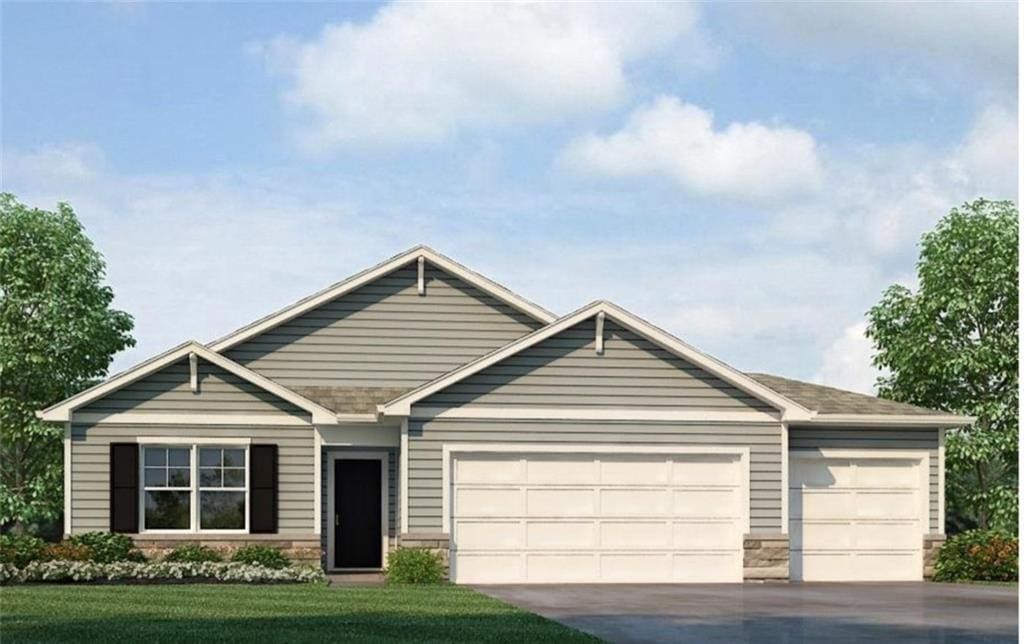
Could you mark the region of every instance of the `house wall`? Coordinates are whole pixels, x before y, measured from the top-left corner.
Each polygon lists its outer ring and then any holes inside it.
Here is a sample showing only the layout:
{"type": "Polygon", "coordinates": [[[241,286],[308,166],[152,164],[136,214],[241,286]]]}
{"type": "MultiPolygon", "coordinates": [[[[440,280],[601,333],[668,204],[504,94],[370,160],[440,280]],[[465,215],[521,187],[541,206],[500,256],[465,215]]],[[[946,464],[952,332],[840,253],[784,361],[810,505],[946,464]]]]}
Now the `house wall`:
{"type": "Polygon", "coordinates": [[[418,405],[424,407],[446,407],[479,405],[515,407],[632,408],[674,410],[773,411],[772,407],[707,372],[609,320],[604,327],[605,346],[602,355],[595,352],[595,320],[591,318],[479,372],[421,401],[418,405]]]}
{"type": "Polygon", "coordinates": [[[314,443],[312,427],[291,425],[203,425],[199,419],[196,424],[178,425],[156,424],[73,424],[71,439],[71,529],[74,534],[96,530],[109,530],[110,479],[109,444],[116,442],[130,442],[141,436],[154,437],[180,437],[184,441],[193,438],[249,438],[255,443],[278,445],[279,506],[278,533],[311,535],[314,531],[314,443]]]}
{"type": "Polygon", "coordinates": [[[226,351],[228,357],[288,387],[366,387],[389,388],[389,398],[458,367],[539,327],[540,323],[460,279],[427,264],[425,271],[425,295],[419,296],[417,284],[418,272],[415,262],[226,351]]]}
{"type": "Polygon", "coordinates": [[[76,411],[75,414],[152,413],[238,414],[274,415],[282,413],[309,420],[309,413],[247,381],[208,362],[199,359],[197,367],[198,379],[198,393],[191,392],[188,358],[178,362],[109,394],[76,411]]]}
{"type": "Polygon", "coordinates": [[[429,420],[410,420],[408,434],[409,465],[408,502],[408,528],[410,533],[436,533],[443,529],[442,506],[442,448],[445,443],[542,443],[575,444],[744,446],[750,448],[750,528],[752,533],[777,533],[781,531],[781,425],[777,423],[752,423],[748,424],[656,422],[467,420],[463,419],[433,419],[429,420]]]}
{"type": "Polygon", "coordinates": [[[835,448],[858,449],[927,450],[929,455],[929,529],[933,532],[940,532],[939,517],[939,473],[940,469],[938,432],[936,428],[916,429],[890,427],[872,428],[838,427],[834,428],[802,428],[790,426],[789,431],[789,445],[791,449],[835,448]]]}

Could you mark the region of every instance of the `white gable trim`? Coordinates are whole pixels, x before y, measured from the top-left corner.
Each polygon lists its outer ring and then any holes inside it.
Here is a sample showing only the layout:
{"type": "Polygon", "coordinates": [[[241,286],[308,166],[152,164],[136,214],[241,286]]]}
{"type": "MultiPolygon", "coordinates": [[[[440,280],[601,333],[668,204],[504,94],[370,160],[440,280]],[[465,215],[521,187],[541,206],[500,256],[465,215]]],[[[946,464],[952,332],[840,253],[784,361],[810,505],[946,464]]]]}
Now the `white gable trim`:
{"type": "Polygon", "coordinates": [[[623,309],[607,301],[597,301],[462,367],[421,386],[383,405],[378,406],[378,412],[384,415],[409,416],[413,404],[517,353],[541,342],[585,320],[602,313],[619,324],[753,396],[782,411],[782,420],[808,419],[814,416],[812,412],[754,380],[748,376],[709,356],[623,309]]]}
{"type": "Polygon", "coordinates": [[[557,319],[554,314],[512,292],[508,289],[426,246],[418,246],[316,293],[209,344],[211,350],[219,353],[333,300],[411,263],[424,260],[440,269],[461,279],[521,312],[545,324],[557,319]]]}
{"type": "Polygon", "coordinates": [[[335,413],[249,369],[227,358],[212,351],[195,341],[189,341],[157,356],[42,411],[37,413],[38,417],[45,421],[56,422],[69,422],[75,409],[108,395],[121,388],[188,357],[191,353],[241,378],[310,413],[314,424],[335,424],[337,420],[335,413]]]}

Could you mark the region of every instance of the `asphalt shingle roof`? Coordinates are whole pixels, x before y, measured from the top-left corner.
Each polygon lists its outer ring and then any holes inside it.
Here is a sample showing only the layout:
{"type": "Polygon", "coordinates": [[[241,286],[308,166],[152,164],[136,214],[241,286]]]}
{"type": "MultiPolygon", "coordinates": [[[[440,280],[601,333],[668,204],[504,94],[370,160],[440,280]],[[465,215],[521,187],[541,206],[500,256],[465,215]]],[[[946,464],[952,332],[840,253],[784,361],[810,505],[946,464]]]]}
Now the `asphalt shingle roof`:
{"type": "Polygon", "coordinates": [[[748,373],[747,375],[780,394],[813,411],[823,414],[915,415],[950,415],[949,413],[830,387],[762,373],[748,373]]]}

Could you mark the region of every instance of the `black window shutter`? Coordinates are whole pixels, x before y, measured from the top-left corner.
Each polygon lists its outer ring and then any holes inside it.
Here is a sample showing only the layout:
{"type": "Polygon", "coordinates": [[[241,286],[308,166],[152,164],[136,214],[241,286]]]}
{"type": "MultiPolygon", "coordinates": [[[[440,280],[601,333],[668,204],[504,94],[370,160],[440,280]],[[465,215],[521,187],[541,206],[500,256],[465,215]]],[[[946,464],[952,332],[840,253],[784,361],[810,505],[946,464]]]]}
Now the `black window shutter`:
{"type": "Polygon", "coordinates": [[[111,443],[110,448],[110,532],[133,533],[138,532],[139,522],[139,445],[135,443],[111,443]]]}
{"type": "Polygon", "coordinates": [[[251,533],[277,533],[277,492],[278,484],[277,461],[277,445],[250,445],[250,506],[249,529],[251,533]]]}

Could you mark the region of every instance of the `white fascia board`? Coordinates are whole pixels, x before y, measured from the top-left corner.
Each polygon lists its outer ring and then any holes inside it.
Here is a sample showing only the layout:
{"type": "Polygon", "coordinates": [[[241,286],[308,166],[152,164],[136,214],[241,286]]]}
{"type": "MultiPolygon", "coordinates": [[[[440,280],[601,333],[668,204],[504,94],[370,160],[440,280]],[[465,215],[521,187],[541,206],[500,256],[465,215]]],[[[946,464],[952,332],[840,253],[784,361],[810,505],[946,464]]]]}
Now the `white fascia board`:
{"type": "Polygon", "coordinates": [[[310,413],[312,417],[312,423],[321,424],[334,424],[338,421],[335,413],[319,405],[223,356],[213,352],[197,342],[189,341],[117,375],[95,386],[37,413],[38,417],[45,421],[54,422],[70,422],[74,410],[162,369],[194,353],[199,357],[241,378],[310,413]]]}
{"type": "Polygon", "coordinates": [[[754,411],[683,410],[603,408],[597,409],[565,408],[467,406],[463,407],[437,408],[417,406],[408,417],[416,420],[445,419],[530,420],[583,420],[712,423],[779,423],[779,414],[754,411]]]}
{"type": "Polygon", "coordinates": [[[503,302],[543,323],[549,323],[557,318],[554,314],[529,301],[497,283],[475,272],[426,246],[417,246],[316,293],[213,342],[208,346],[215,352],[222,352],[236,345],[374,281],[410,263],[421,259],[467,282],[503,302]]]}
{"type": "Polygon", "coordinates": [[[309,427],[311,423],[296,416],[285,415],[230,413],[225,414],[193,413],[186,412],[176,413],[133,412],[111,413],[91,413],[77,412],[72,414],[74,422],[92,425],[148,425],[201,426],[256,426],[287,427],[292,426],[309,427]]]}
{"type": "Polygon", "coordinates": [[[384,415],[409,416],[413,404],[504,359],[559,333],[601,312],[621,325],[691,362],[755,397],[775,407],[782,412],[784,421],[810,419],[814,413],[759,383],[748,376],[707,355],[623,309],[607,301],[597,301],[466,365],[378,407],[378,412],[384,415]]]}
{"type": "Polygon", "coordinates": [[[944,415],[896,415],[874,414],[817,414],[808,420],[796,421],[792,423],[798,426],[807,425],[820,426],[824,425],[839,426],[863,427],[906,426],[933,428],[948,428],[959,427],[973,424],[978,419],[968,416],[944,415]]]}

